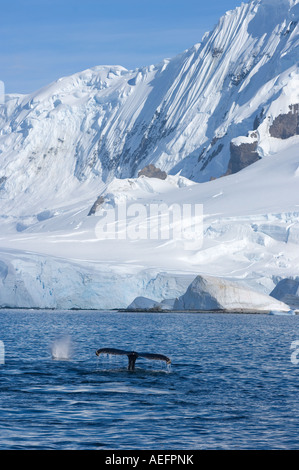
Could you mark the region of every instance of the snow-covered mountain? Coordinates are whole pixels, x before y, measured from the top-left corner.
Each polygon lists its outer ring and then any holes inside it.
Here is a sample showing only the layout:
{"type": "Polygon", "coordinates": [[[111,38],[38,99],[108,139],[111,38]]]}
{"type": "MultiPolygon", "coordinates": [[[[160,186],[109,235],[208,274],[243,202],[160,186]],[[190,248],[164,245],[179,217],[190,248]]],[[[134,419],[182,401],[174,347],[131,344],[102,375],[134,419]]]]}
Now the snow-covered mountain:
{"type": "Polygon", "coordinates": [[[0,110],[0,214],[1,218],[0,253],[0,305],[99,308],[126,307],[135,297],[143,296],[159,300],[181,296],[198,273],[241,279],[268,295],[282,277],[298,277],[299,253],[298,202],[299,84],[298,52],[299,38],[299,0],[253,0],[225,14],[213,30],[205,35],[200,43],[172,59],[167,59],[159,64],[132,71],[119,66],[101,66],[63,78],[30,95],[9,95],[0,110]],[[176,243],[162,243],[158,240],[100,240],[97,236],[97,206],[110,201],[115,205],[127,200],[142,202],[145,206],[156,202],[204,204],[204,243],[200,249],[188,253],[176,243]],[[151,163],[170,175],[162,180],[138,176],[139,171],[151,163]]]}
{"type": "Polygon", "coordinates": [[[243,137],[234,143],[254,144],[250,150],[252,161],[272,152],[268,136],[279,132],[272,127],[276,116],[290,113],[290,106],[298,104],[298,35],[299,6],[297,0],[254,0],[224,14],[212,32],[206,34],[200,43],[172,59],[168,59],[157,65],[131,71],[115,66],[97,67],[62,79],[30,95],[8,97],[7,106],[1,111],[1,166],[0,175],[8,192],[13,196],[20,191],[35,191],[39,183],[43,185],[46,178],[51,180],[51,190],[58,191],[62,184],[60,176],[69,183],[102,178],[106,180],[116,176],[121,178],[136,176],[139,170],[151,163],[172,174],[179,173],[196,181],[206,181],[242,167],[241,154],[230,149],[232,139],[243,137]]]}

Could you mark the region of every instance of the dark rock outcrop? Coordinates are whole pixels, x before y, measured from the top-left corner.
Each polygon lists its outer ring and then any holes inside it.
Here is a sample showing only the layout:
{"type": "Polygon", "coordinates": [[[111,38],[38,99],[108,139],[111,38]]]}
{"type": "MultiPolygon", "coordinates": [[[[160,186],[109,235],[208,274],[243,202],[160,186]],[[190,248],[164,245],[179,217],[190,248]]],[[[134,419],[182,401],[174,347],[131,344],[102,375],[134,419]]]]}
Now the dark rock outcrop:
{"type": "Polygon", "coordinates": [[[217,58],[221,56],[223,53],[223,49],[221,48],[214,47],[216,48],[213,48],[212,52],[212,56],[213,58],[217,58]]]}
{"type": "Polygon", "coordinates": [[[286,114],[281,114],[275,118],[269,130],[271,136],[276,138],[283,139],[287,139],[296,135],[299,135],[299,104],[295,104],[290,106],[290,111],[286,114]]]}
{"type": "Polygon", "coordinates": [[[88,214],[88,216],[94,215],[98,209],[104,202],[104,198],[103,196],[99,196],[91,208],[88,214]]]}
{"type": "Polygon", "coordinates": [[[138,177],[143,176],[145,176],[149,178],[157,178],[163,180],[165,180],[167,177],[167,173],[158,168],[157,168],[152,164],[150,164],[139,171],[138,176],[138,177]]]}
{"type": "Polygon", "coordinates": [[[230,147],[230,159],[226,175],[228,175],[236,173],[259,160],[261,158],[258,153],[257,149],[258,141],[251,143],[243,143],[239,145],[235,145],[232,141],[230,147]]]}

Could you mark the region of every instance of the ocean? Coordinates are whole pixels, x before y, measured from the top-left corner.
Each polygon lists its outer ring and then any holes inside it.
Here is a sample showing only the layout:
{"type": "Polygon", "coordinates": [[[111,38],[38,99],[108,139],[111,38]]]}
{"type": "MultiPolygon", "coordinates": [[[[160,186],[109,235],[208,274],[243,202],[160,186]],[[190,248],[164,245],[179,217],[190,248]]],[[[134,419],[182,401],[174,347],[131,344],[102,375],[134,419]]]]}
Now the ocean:
{"type": "Polygon", "coordinates": [[[104,450],[241,449],[299,449],[299,412],[299,369],[294,342],[299,340],[299,316],[280,316],[229,314],[138,313],[95,311],[60,311],[0,310],[0,340],[5,353],[0,368],[0,449],[60,449],[104,450]],[[171,358],[172,363],[169,367],[163,362],[137,358],[135,371],[127,371],[127,356],[96,356],[95,350],[106,347],[163,354],[171,358]]]}

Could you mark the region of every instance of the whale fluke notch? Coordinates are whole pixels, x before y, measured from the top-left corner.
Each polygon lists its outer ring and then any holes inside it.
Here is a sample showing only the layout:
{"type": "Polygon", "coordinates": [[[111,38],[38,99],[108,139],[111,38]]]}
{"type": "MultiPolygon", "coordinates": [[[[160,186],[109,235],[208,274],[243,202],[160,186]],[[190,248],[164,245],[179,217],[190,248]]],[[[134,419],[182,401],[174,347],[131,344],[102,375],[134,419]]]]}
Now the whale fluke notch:
{"type": "Polygon", "coordinates": [[[160,360],[164,361],[168,364],[171,364],[171,360],[166,356],[161,354],[143,353],[138,353],[134,351],[128,351],[112,348],[101,348],[96,351],[96,355],[100,357],[100,354],[123,355],[127,356],[129,361],[128,366],[128,370],[134,370],[135,368],[135,363],[137,358],[140,357],[152,360],[160,360]]]}

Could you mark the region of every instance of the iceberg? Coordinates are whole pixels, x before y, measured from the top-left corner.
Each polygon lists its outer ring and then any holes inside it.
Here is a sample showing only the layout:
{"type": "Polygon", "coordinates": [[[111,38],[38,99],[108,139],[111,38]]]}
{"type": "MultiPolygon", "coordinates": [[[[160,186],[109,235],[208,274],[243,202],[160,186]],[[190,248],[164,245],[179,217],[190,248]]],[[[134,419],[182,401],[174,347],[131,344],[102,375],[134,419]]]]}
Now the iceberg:
{"type": "Polygon", "coordinates": [[[217,277],[198,275],[188,288],[185,294],[176,300],[174,304],[174,310],[205,311],[215,311],[250,312],[255,312],[268,313],[274,310],[283,312],[287,312],[290,310],[288,306],[282,302],[275,300],[269,296],[252,290],[237,283],[232,281],[217,277]]]}
{"type": "Polygon", "coordinates": [[[186,292],[178,298],[174,299],[166,299],[160,302],[147,298],[141,297],[136,298],[128,307],[127,310],[154,310],[161,311],[165,310],[176,311],[194,311],[203,312],[207,311],[249,313],[268,313],[274,315],[295,315],[295,312],[282,302],[275,300],[269,296],[255,291],[237,282],[217,277],[198,275],[189,286],[186,292]]]}
{"type": "Polygon", "coordinates": [[[296,315],[296,311],[292,310],[291,310],[287,312],[276,311],[272,311],[268,313],[271,315],[280,316],[294,316],[296,315]]]}
{"type": "Polygon", "coordinates": [[[134,301],[125,309],[128,311],[172,311],[175,303],[176,299],[166,299],[161,302],[158,302],[152,299],[147,298],[143,297],[138,297],[134,299],[134,301]]]}
{"type": "Polygon", "coordinates": [[[159,306],[159,302],[157,302],[151,299],[144,297],[138,297],[134,299],[134,300],[127,308],[127,310],[147,310],[156,308],[159,306]]]}
{"type": "Polygon", "coordinates": [[[287,279],[283,279],[279,282],[271,293],[270,296],[287,304],[293,309],[299,309],[299,280],[289,279],[285,278],[287,279]]]}

